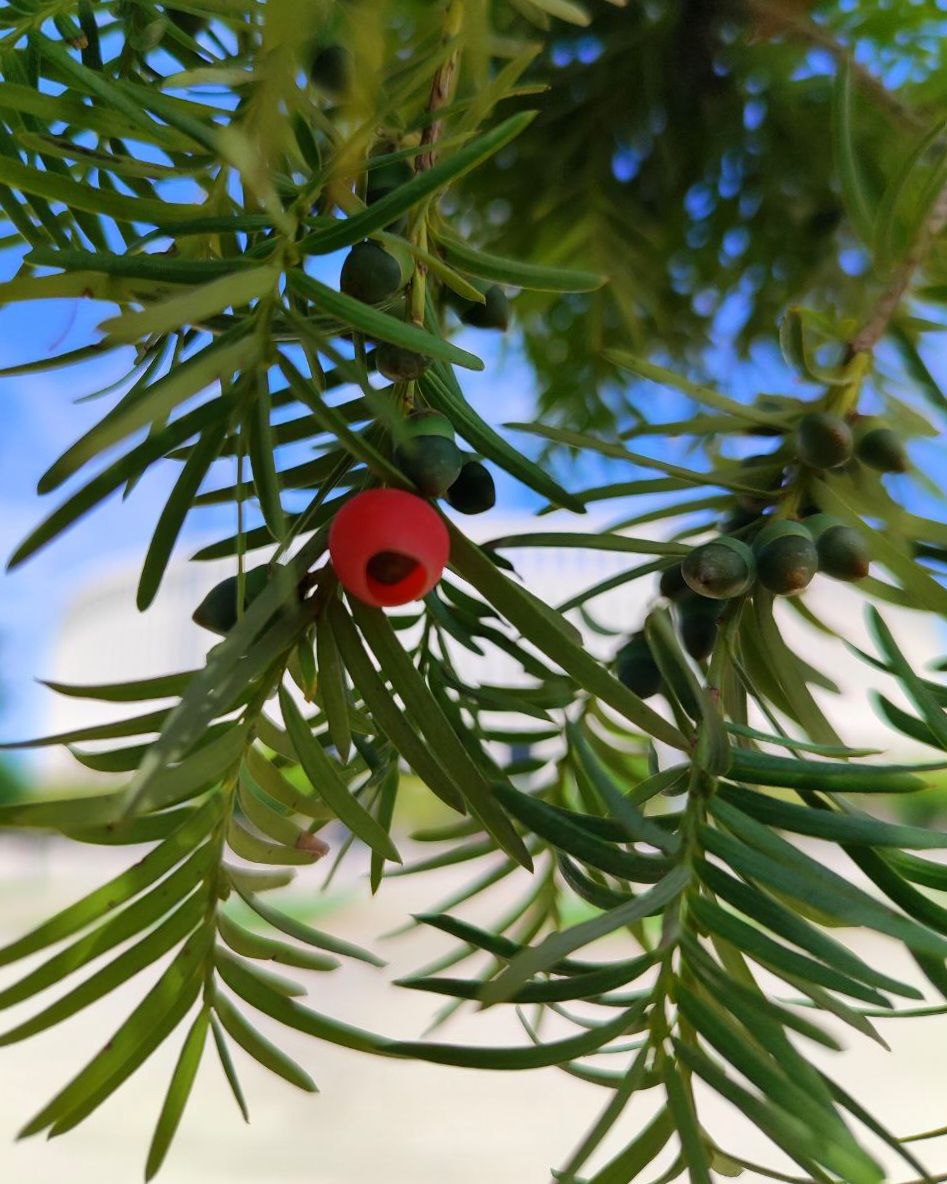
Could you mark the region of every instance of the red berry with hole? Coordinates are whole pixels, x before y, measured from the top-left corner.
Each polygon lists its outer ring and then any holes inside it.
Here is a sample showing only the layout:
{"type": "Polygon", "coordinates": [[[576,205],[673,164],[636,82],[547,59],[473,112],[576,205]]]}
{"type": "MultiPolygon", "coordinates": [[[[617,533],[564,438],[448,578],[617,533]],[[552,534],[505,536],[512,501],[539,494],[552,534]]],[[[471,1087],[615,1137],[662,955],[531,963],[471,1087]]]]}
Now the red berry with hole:
{"type": "Polygon", "coordinates": [[[414,494],[394,489],[372,489],[356,495],[335,516],[329,534],[329,553],[335,573],[346,591],[365,603],[377,607],[392,607],[422,598],[437,584],[449,559],[449,537],[443,521],[429,503],[414,494]]]}

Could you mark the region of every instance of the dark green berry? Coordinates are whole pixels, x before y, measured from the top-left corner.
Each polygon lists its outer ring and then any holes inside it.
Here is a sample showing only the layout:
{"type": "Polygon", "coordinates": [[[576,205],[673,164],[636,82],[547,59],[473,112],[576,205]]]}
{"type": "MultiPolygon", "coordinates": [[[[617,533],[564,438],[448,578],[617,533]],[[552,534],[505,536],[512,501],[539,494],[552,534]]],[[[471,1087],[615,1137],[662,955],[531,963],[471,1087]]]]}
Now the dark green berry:
{"type": "Polygon", "coordinates": [[[778,595],[796,595],[805,590],[818,570],[819,560],[815,544],[808,530],[801,523],[780,520],[768,524],[754,540],[753,549],[756,558],[758,579],[768,590],[778,595]]]}
{"type": "Polygon", "coordinates": [[[759,520],[759,512],[754,509],[748,509],[738,506],[721,521],[719,527],[721,534],[738,534],[759,520]]]}
{"type": "Polygon", "coordinates": [[[636,634],[618,652],[616,656],[616,675],[620,682],[640,698],[645,699],[652,697],[661,690],[662,678],[647,641],[643,634],[636,634]]]}
{"type": "Polygon", "coordinates": [[[859,460],[867,466],[883,473],[903,473],[910,469],[910,461],[903,442],[894,430],[875,421],[859,431],[856,448],[856,454],[859,460]]]}
{"type": "Polygon", "coordinates": [[[484,512],[492,508],[496,501],[496,487],[491,473],[481,462],[473,460],[464,464],[457,479],[447,490],[446,500],[453,508],[464,514],[475,514],[484,512]]]}
{"type": "Polygon", "coordinates": [[[472,301],[465,304],[459,314],[462,322],[473,327],[506,331],[509,325],[510,309],[508,298],[500,285],[491,285],[484,294],[484,303],[480,303],[472,301]]]}
{"type": "Polygon", "coordinates": [[[678,627],[682,643],[687,653],[697,661],[703,661],[710,657],[716,642],[718,631],[718,620],[723,607],[720,602],[710,600],[695,594],[688,594],[680,600],[678,607],[678,627]]]}
{"type": "Polygon", "coordinates": [[[368,204],[372,204],[387,196],[412,179],[415,174],[408,159],[400,159],[376,167],[370,168],[367,175],[366,197],[368,204]]]}
{"type": "Polygon", "coordinates": [[[744,479],[745,484],[753,486],[759,493],[738,495],[738,507],[749,513],[758,514],[769,506],[775,500],[784,478],[784,469],[781,461],[775,461],[768,453],[744,457],[740,463],[742,469],[751,470],[744,479]]]}
{"type": "Polygon", "coordinates": [[[864,537],[859,531],[825,514],[820,514],[806,520],[804,524],[814,539],[819,560],[819,571],[836,579],[852,583],[864,578],[869,574],[870,556],[864,537]]]}
{"type": "Polygon", "coordinates": [[[378,304],[390,298],[402,287],[404,282],[401,267],[394,257],[375,242],[368,240],[352,247],[343,264],[340,276],[340,289],[344,294],[369,304],[378,304]]]}
{"type": "Polygon", "coordinates": [[[453,441],[455,436],[454,429],[449,419],[442,413],[432,409],[418,409],[410,413],[403,424],[406,439],[421,436],[441,436],[453,441]]]}
{"type": "Polygon", "coordinates": [[[345,47],[337,45],[329,45],[317,51],[312,60],[310,75],[313,83],[328,94],[336,97],[344,95],[350,90],[353,78],[353,67],[351,55],[345,47]]]}
{"type": "Polygon", "coordinates": [[[680,564],[676,564],[664,570],[660,576],[659,589],[661,595],[670,600],[676,601],[688,593],[688,586],[682,573],[680,564]]]}
{"type": "MultiPolygon", "coordinates": [[[[225,579],[212,588],[194,611],[192,618],[196,624],[222,636],[227,634],[237,621],[238,576],[234,575],[225,579]]],[[[269,572],[265,564],[244,572],[244,587],[243,612],[268,584],[269,572]]]]}
{"type": "Polygon", "coordinates": [[[460,475],[463,464],[463,455],[454,442],[442,436],[417,436],[406,441],[395,450],[394,458],[397,465],[422,494],[430,498],[443,497],[460,475]]]}
{"type": "Polygon", "coordinates": [[[852,458],[854,451],[854,439],[852,431],[847,422],[839,416],[828,412],[810,412],[800,421],[795,434],[796,453],[803,464],[815,469],[833,469],[843,466],[852,458]]]}
{"type": "Polygon", "coordinates": [[[384,376],[393,381],[404,381],[415,380],[421,376],[430,364],[430,359],[405,348],[386,342],[379,346],[375,354],[375,364],[378,371],[384,376]]]}
{"type": "Polygon", "coordinates": [[[682,575],[689,588],[700,595],[712,599],[727,599],[745,592],[753,582],[755,571],[754,555],[748,546],[736,539],[721,535],[716,540],[697,547],[688,554],[681,564],[682,575]]]}

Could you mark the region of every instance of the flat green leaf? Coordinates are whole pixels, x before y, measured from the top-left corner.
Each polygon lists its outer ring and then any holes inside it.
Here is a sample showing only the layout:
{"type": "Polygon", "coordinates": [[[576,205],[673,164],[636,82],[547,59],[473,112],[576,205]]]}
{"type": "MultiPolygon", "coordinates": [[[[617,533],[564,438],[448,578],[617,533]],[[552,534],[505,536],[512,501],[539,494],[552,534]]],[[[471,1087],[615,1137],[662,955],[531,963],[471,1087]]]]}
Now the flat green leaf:
{"type": "Polygon", "coordinates": [[[219,420],[205,428],[182,470],[160,515],[145,558],[136,595],[136,603],[140,612],[146,610],[154,600],[188,512],[192,507],[199,488],[213,462],[217,458],[227,431],[227,421],[219,420]]]}
{"type": "Polygon", "coordinates": [[[833,95],[832,137],[837,175],[849,217],[864,242],[869,243],[873,242],[874,210],[866,188],[862,167],[858,157],[857,143],[853,127],[853,103],[854,89],[851,65],[846,58],[838,67],[833,95]]]}
{"type": "Polygon", "coordinates": [[[262,369],[248,382],[250,402],[244,421],[244,428],[254,487],[265,524],[276,541],[282,541],[286,533],[286,519],[282,504],[280,487],[276,471],[275,446],[271,423],[271,405],[269,391],[269,377],[262,369]]]}
{"type": "Polygon", "coordinates": [[[93,1058],[19,1133],[22,1138],[50,1127],[52,1134],[58,1134],[74,1125],[113,1092],[163,1041],[183,1018],[197,997],[202,977],[202,965],[208,949],[209,933],[187,943],[155,985],[93,1058]]]}
{"type": "Polygon", "coordinates": [[[671,1061],[664,1061],[662,1074],[671,1117],[681,1142],[681,1147],[691,1184],[711,1184],[711,1177],[707,1143],[699,1126],[693,1099],[681,1073],[671,1061]]]}
{"type": "Polygon", "coordinates": [[[318,683],[318,695],[325,713],[330,737],[343,763],[347,763],[351,749],[351,728],[349,718],[348,698],[344,680],[344,673],[334,635],[328,621],[324,618],[316,624],[316,656],[318,683]]]}
{"type": "Polygon", "coordinates": [[[528,126],[535,116],[535,112],[520,112],[435,164],[357,214],[326,227],[314,231],[301,240],[299,248],[305,254],[326,254],[351,245],[392,223],[418,204],[493,155],[528,126]]]}
{"type": "Polygon", "coordinates": [[[327,616],[340,651],[340,655],[376,725],[429,789],[454,810],[465,813],[466,809],[463,796],[452,773],[437,760],[417,732],[405,719],[366,653],[354,624],[339,600],[335,597],[328,605],[327,616]]]}
{"type": "Polygon", "coordinates": [[[226,1079],[239,1109],[245,1122],[249,1122],[249,1113],[244,1095],[224,1035],[223,1030],[216,1016],[211,1014],[211,1027],[218,1056],[226,1079]]]}
{"type": "Polygon", "coordinates": [[[74,988],[31,1018],[0,1034],[0,1046],[8,1045],[39,1033],[79,1012],[118,987],[187,938],[201,922],[207,910],[207,901],[200,892],[189,897],[169,915],[157,928],[74,988]]]}
{"type": "Polygon", "coordinates": [[[180,673],[118,683],[100,684],[67,684],[50,680],[42,680],[43,685],[56,693],[67,697],[110,702],[136,702],[179,697],[196,671],[190,670],[180,673]]]}
{"type": "Polygon", "coordinates": [[[933,829],[890,823],[865,816],[844,814],[826,810],[817,810],[768,797],[734,786],[719,787],[720,796],[757,820],[777,829],[824,839],[841,844],[851,843],[876,847],[904,847],[916,849],[947,849],[947,833],[933,829]]]}
{"type": "Polygon", "coordinates": [[[291,289],[311,300],[316,306],[350,327],[372,338],[391,343],[427,357],[438,359],[474,370],[484,370],[484,364],[479,358],[411,322],[399,319],[332,288],[305,273],[294,271],[288,274],[287,281],[291,289]]]}
{"type": "Polygon", "coordinates": [[[913,793],[925,788],[926,782],[907,766],[856,765],[852,763],[836,763],[788,758],[743,748],[733,748],[729,774],[730,778],[752,784],[851,793],[913,793]]]}
{"type": "Polygon", "coordinates": [[[291,740],[306,775],[315,790],[338,817],[340,821],[372,849],[399,863],[401,858],[389,835],[353,795],[318,741],[314,738],[306,721],[285,688],[281,686],[279,695],[281,711],[291,740]]]}
{"type": "MultiPolygon", "coordinates": [[[[40,479],[39,492],[48,492],[57,487],[91,459],[136,431],[170,415],[180,403],[217,382],[252,364],[256,357],[259,342],[251,336],[233,340],[219,339],[182,363],[147,388],[147,395],[118,409],[85,434],[60,457],[40,479]]],[[[201,413],[206,418],[189,433],[194,434],[212,418],[230,410],[230,402],[220,397],[187,414],[162,432],[148,438],[139,448],[148,451],[142,454],[156,459],[187,439],[180,425],[201,413]]],[[[133,450],[128,456],[134,456],[139,450],[133,450]]]]}
{"type": "Polygon", "coordinates": [[[723,801],[714,801],[711,808],[716,818],[752,843],[752,847],[718,831],[703,827],[701,834],[708,850],[724,859],[742,873],[749,874],[775,889],[852,925],[869,927],[893,937],[919,953],[947,956],[947,939],[887,907],[841,876],[810,858],[768,829],[723,801]]]}
{"type": "Polygon", "coordinates": [[[598,916],[547,937],[538,946],[528,948],[512,960],[509,966],[503,973],[484,988],[483,1003],[490,1004],[502,1001],[533,976],[547,970],[565,956],[618,929],[659,913],[682,894],[691,879],[691,870],[680,864],[657,884],[640,895],[598,916]]]}
{"type": "Polygon", "coordinates": [[[448,261],[462,271],[489,280],[530,290],[558,292],[586,292],[598,289],[607,281],[605,277],[589,272],[548,267],[508,259],[474,249],[460,239],[445,232],[437,232],[436,237],[448,261]]]}
{"type": "Polygon", "coordinates": [[[237,308],[258,299],[273,290],[278,273],[271,265],[247,269],[239,269],[190,290],[150,305],[139,311],[128,311],[104,321],[99,327],[112,340],[133,343],[152,334],[162,334],[201,324],[205,320],[229,307],[237,308]]]}
{"type": "Polygon", "coordinates": [[[437,1064],[507,1071],[519,1071],[555,1065],[595,1052],[629,1029],[639,1014],[639,1008],[635,1007],[621,1012],[615,1019],[575,1036],[552,1042],[524,1047],[469,1047],[420,1041],[391,1041],[386,1044],[385,1050],[388,1055],[402,1056],[437,1064]]]}
{"type": "Polygon", "coordinates": [[[504,850],[527,868],[532,867],[529,855],[503,812],[497,805],[491,787],[460,741],[440,707],[398,640],[384,613],[352,599],[353,616],[384,672],[403,701],[409,715],[429,744],[432,754],[444,767],[449,768],[468,805],[504,850]]]}
{"type": "Polygon", "coordinates": [[[170,1082],[148,1153],[145,1172],[145,1180],[150,1180],[160,1169],[181,1119],[185,1105],[190,1094],[203,1053],[210,1014],[202,1008],[188,1033],[183,1045],[170,1082]]]}
{"type": "Polygon", "coordinates": [[[678,730],[613,677],[603,665],[550,624],[547,615],[536,609],[536,604],[452,524],[448,523],[451,539],[451,564],[458,573],[477,589],[487,602],[495,606],[530,641],[574,678],[577,683],[652,736],[678,749],[687,750],[687,742],[678,730]]]}
{"type": "Polygon", "coordinates": [[[132,223],[173,226],[201,216],[202,206],[169,202],[135,196],[131,197],[76,181],[57,172],[36,169],[9,156],[0,154],[0,182],[19,192],[41,197],[53,202],[60,202],[70,209],[95,214],[103,214],[116,220],[132,223]]]}
{"type": "Polygon", "coordinates": [[[221,804],[212,800],[193,811],[177,831],[138,862],[52,917],[30,932],[0,949],[0,965],[7,965],[62,940],[107,915],[121,904],[137,895],[193,852],[198,843],[206,837],[219,818],[221,804]]]}
{"type": "Polygon", "coordinates": [[[280,965],[320,972],[329,972],[339,967],[339,961],[332,956],[265,937],[246,929],[231,918],[223,911],[219,910],[217,916],[218,931],[229,948],[241,956],[257,960],[267,961],[280,965]]]}
{"type": "Polygon", "coordinates": [[[359,1051],[386,1055],[391,1042],[374,1034],[332,1019],[305,1007],[273,990],[260,975],[258,971],[251,971],[237,960],[221,951],[217,963],[220,974],[224,981],[237,995],[265,1014],[287,1026],[322,1040],[359,1051]]]}
{"type": "Polygon", "coordinates": [[[218,992],[214,999],[214,1009],[224,1029],[240,1047],[267,1069],[305,1092],[318,1092],[312,1078],[299,1065],[252,1026],[233,1004],[218,992]]]}
{"type": "Polygon", "coordinates": [[[244,769],[260,789],[293,813],[302,814],[319,821],[326,821],[331,815],[323,800],[317,796],[311,786],[304,788],[298,788],[287,780],[278,769],[257,750],[251,747],[246,750],[244,769]]]}
{"type": "Polygon", "coordinates": [[[808,952],[816,958],[846,975],[878,989],[914,999],[923,997],[917,988],[890,977],[857,956],[848,947],[808,921],[796,910],[790,909],[757,887],[738,880],[717,866],[700,860],[696,864],[699,876],[717,896],[739,910],[756,925],[763,926],[774,934],[808,952]]]}
{"type": "Polygon", "coordinates": [[[346,957],[350,957],[377,967],[385,966],[385,962],[370,952],[344,940],[325,933],[260,900],[256,893],[231,874],[230,878],[239,896],[250,909],[275,929],[305,944],[346,957]]]}
{"type": "Polygon", "coordinates": [[[157,922],[192,891],[211,867],[216,855],[212,844],[204,843],[176,869],[149,892],[126,907],[110,915],[97,927],[48,959],[26,975],[0,992],[0,1009],[12,1006],[51,986],[157,922]]]}

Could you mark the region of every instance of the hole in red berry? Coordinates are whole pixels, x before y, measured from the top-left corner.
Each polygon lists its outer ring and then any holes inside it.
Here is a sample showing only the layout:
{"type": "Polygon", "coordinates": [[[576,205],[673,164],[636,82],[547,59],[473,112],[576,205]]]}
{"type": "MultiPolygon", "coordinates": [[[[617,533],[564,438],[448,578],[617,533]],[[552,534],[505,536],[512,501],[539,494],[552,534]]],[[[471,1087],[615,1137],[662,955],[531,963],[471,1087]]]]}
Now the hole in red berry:
{"type": "Polygon", "coordinates": [[[388,586],[398,584],[408,578],[419,566],[415,559],[398,551],[379,551],[368,562],[366,570],[368,577],[375,582],[388,586]]]}

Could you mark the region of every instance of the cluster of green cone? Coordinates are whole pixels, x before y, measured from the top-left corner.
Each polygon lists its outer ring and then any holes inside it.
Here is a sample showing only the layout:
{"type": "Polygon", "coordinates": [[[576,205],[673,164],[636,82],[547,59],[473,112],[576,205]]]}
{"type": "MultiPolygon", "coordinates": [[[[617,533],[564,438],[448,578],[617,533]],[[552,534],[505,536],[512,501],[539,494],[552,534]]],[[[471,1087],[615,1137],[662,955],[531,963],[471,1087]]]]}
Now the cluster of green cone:
{"type": "MultiPolygon", "coordinates": [[[[743,496],[716,538],[694,548],[679,565],[665,569],[660,578],[660,594],[672,602],[683,648],[698,662],[705,662],[714,650],[719,624],[728,603],[751,592],[757,584],[776,596],[794,596],[804,592],[818,572],[841,581],[855,582],[868,576],[871,555],[862,532],[813,507],[802,520],[777,517],[769,511],[770,501],[743,496]]],[[[910,467],[904,445],[895,432],[874,417],[854,416],[847,420],[830,412],[816,411],[803,415],[790,440],[795,462],[806,469],[833,470],[860,463],[883,473],[902,473],[910,467]]],[[[643,633],[635,633],[616,654],[615,669],[620,680],[643,699],[661,691],[661,676],[643,633]]],[[[783,455],[773,454],[772,483],[774,501],[785,477],[783,455]]],[[[766,456],[747,458],[746,465],[765,471],[766,456]]]]}
{"type": "Polygon", "coordinates": [[[495,484],[489,470],[479,461],[462,452],[455,442],[454,429],[448,418],[439,412],[428,410],[415,410],[404,421],[404,438],[395,449],[393,458],[400,469],[411,481],[420,493],[429,498],[443,498],[455,509],[464,514],[477,514],[493,508],[496,498],[495,484]]]}

